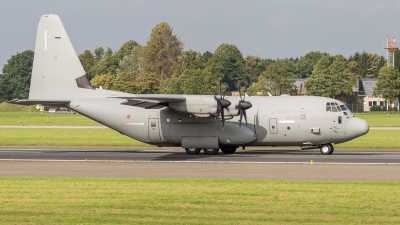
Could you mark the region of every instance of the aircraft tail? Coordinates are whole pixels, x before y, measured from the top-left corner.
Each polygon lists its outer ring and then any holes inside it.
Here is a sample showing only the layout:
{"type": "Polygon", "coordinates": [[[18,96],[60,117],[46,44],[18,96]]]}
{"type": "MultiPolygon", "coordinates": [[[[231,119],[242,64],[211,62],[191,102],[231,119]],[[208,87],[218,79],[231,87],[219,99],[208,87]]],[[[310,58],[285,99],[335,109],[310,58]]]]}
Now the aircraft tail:
{"type": "Polygon", "coordinates": [[[49,14],[41,17],[37,32],[34,59],[29,96],[29,100],[49,100],[53,99],[62,100],[66,100],[79,97],[82,97],[82,91],[94,90],[89,81],[84,70],[60,19],[57,15],[49,14]]]}

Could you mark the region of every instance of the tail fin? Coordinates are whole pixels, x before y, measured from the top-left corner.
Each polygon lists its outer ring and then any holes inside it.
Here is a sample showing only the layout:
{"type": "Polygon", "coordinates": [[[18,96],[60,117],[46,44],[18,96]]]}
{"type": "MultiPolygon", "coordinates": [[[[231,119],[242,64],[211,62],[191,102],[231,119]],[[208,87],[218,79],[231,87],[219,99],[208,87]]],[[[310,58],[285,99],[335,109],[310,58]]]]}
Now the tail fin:
{"type": "Polygon", "coordinates": [[[35,100],[46,99],[50,100],[52,99],[65,100],[78,97],[82,94],[81,90],[93,89],[88,80],[85,72],[73,47],[61,21],[57,15],[49,14],[41,17],[38,28],[36,42],[33,68],[29,95],[29,99],[37,99],[35,100]]]}

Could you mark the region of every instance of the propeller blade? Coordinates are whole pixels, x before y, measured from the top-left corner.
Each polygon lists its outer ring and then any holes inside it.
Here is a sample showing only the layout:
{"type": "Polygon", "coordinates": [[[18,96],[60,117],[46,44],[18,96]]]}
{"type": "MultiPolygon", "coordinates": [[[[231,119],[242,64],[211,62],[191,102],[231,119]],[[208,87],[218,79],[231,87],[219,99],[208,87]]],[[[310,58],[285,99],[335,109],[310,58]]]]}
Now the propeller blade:
{"type": "Polygon", "coordinates": [[[243,114],[245,119],[246,125],[247,127],[247,117],[246,112],[247,111],[243,110],[243,114]]]}
{"type": "Polygon", "coordinates": [[[241,107],[239,111],[240,116],[239,123],[239,124],[241,128],[241,124],[243,115],[243,110],[241,107]]]}

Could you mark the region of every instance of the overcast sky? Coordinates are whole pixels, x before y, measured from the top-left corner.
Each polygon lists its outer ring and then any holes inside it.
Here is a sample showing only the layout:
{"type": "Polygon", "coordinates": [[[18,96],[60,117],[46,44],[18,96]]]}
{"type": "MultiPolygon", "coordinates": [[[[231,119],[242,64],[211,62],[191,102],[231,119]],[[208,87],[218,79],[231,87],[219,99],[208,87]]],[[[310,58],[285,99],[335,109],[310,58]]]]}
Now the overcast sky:
{"type": "Polygon", "coordinates": [[[331,54],[341,54],[347,57],[358,51],[366,51],[386,56],[383,46],[386,39],[386,34],[393,36],[399,30],[400,12],[400,1],[392,0],[381,1],[367,0],[305,0],[301,1],[267,0],[228,0],[166,0],[162,1],[142,0],[137,1],[129,0],[70,0],[66,1],[46,0],[20,0],[16,1],[0,0],[2,8],[0,15],[0,67],[2,67],[12,55],[29,49],[34,50],[37,25],[41,16],[50,13],[59,15],[78,55],[86,49],[92,50],[98,46],[110,47],[115,51],[125,42],[132,39],[145,46],[152,28],[160,22],[167,22],[185,44],[185,49],[191,49],[202,52],[207,51],[213,52],[221,43],[235,44],[245,56],[249,54],[272,59],[281,58],[300,57],[311,51],[319,50],[331,54]]]}

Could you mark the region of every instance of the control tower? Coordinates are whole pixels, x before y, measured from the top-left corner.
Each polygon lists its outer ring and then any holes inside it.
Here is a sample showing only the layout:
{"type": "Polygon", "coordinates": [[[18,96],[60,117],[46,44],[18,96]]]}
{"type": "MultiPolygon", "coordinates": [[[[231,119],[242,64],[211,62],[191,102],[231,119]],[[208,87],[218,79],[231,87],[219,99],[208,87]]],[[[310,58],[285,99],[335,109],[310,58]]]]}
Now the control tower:
{"type": "Polygon", "coordinates": [[[398,48],[396,45],[396,41],[395,37],[389,37],[387,34],[387,43],[386,47],[383,48],[387,50],[387,66],[393,68],[394,70],[395,66],[394,53],[398,48]]]}

